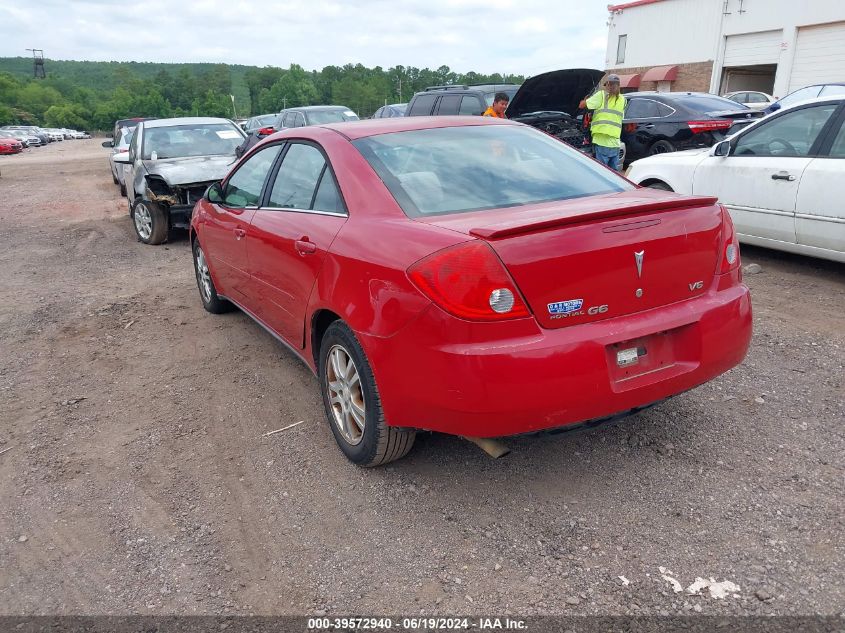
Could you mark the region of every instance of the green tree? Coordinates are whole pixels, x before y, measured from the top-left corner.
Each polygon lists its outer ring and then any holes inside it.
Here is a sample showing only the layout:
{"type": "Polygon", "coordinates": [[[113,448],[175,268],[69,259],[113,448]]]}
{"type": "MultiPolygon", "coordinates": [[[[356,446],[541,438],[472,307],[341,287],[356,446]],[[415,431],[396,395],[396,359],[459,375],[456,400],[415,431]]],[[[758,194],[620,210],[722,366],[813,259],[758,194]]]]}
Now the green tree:
{"type": "Polygon", "coordinates": [[[91,127],[91,113],[85,110],[84,107],[78,104],[70,104],[66,105],[54,105],[47,109],[44,116],[45,123],[50,127],[60,128],[81,129],[86,129],[91,127]]]}
{"type": "Polygon", "coordinates": [[[266,93],[262,93],[259,103],[259,111],[269,113],[278,111],[285,107],[291,107],[312,105],[319,102],[319,94],[308,73],[298,65],[292,64],[289,69],[278,79],[266,93]]]}

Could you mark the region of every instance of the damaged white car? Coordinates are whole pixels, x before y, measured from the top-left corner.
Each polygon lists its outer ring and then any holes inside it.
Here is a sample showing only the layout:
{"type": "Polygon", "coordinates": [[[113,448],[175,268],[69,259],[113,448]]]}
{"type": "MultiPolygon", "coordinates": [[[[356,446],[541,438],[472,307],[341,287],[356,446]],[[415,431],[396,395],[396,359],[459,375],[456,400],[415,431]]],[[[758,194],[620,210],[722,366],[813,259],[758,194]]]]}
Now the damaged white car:
{"type": "Polygon", "coordinates": [[[128,164],[125,178],[130,215],[138,239],[147,244],[162,244],[172,228],[188,228],[194,203],[201,198],[209,185],[222,179],[236,159],[235,150],[244,140],[246,134],[229,119],[205,117],[184,117],[142,121],[138,124],[127,154],[115,155],[115,162],[128,164]]]}

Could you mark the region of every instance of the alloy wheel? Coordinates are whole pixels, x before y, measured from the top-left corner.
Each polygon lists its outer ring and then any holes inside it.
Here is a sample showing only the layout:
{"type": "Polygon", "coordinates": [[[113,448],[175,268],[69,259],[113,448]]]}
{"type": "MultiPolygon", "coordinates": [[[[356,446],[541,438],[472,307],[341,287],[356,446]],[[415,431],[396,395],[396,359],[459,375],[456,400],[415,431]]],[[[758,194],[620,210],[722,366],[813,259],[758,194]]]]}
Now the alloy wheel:
{"type": "Polygon", "coordinates": [[[198,244],[195,248],[196,266],[196,273],[199,286],[204,302],[209,303],[212,299],[212,284],[208,267],[201,247],[198,244]]]}
{"type": "Polygon", "coordinates": [[[145,240],[149,239],[152,233],[152,218],[149,210],[143,202],[136,205],[134,213],[134,221],[136,229],[140,237],[145,240]]]}
{"type": "Polygon", "coordinates": [[[329,352],[326,364],[326,382],[329,392],[329,397],[334,423],[346,441],[351,445],[356,445],[361,442],[365,428],[366,412],[366,406],[359,373],[356,366],[349,353],[341,345],[335,345],[329,352]]]}

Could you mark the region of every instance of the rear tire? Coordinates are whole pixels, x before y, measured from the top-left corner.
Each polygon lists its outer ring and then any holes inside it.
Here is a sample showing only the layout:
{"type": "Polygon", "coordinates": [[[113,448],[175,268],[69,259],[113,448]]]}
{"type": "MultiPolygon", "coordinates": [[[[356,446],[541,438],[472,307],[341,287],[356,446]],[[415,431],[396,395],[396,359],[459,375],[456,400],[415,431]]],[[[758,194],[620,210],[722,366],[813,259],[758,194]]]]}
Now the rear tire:
{"type": "Polygon", "coordinates": [[[649,155],[653,155],[673,152],[677,150],[674,145],[670,142],[666,140],[660,140],[653,143],[649,149],[649,155]]]}
{"type": "Polygon", "coordinates": [[[127,191],[125,183],[120,183],[120,193],[122,197],[127,197],[127,191]]]}
{"type": "Polygon", "coordinates": [[[145,200],[136,200],[131,209],[131,215],[136,235],[140,242],[151,245],[157,245],[166,241],[168,234],[168,217],[165,211],[159,204],[145,200]]]}
{"type": "Polygon", "coordinates": [[[119,184],[119,181],[117,177],[115,176],[114,172],[112,172],[113,180],[114,184],[119,184]]]}
{"type": "Polygon", "coordinates": [[[338,446],[350,461],[360,466],[367,467],[379,466],[404,457],[412,448],[416,434],[416,430],[391,427],[386,423],[378,391],[372,370],[364,352],[351,329],[343,322],[338,320],[329,325],[321,342],[318,367],[318,372],[325,411],[338,446]]]}
{"type": "Polygon", "coordinates": [[[648,188],[652,188],[654,189],[672,192],[673,190],[669,185],[661,181],[657,181],[647,185],[648,188]]]}

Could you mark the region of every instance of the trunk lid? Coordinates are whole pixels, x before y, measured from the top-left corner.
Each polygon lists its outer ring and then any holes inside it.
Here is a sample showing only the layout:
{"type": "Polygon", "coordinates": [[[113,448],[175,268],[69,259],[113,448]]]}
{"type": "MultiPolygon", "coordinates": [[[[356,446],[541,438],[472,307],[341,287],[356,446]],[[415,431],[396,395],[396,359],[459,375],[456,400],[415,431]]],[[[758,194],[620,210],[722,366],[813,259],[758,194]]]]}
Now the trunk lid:
{"type": "Polygon", "coordinates": [[[605,75],[604,71],[593,69],[564,69],[545,73],[526,79],[509,103],[506,114],[511,119],[535,112],[564,112],[574,117],[578,111],[579,102],[594,91],[599,81],[605,75]]]}
{"type": "Polygon", "coordinates": [[[541,326],[545,328],[557,328],[624,315],[692,298],[706,292],[714,277],[721,240],[722,215],[715,198],[677,195],[643,189],[616,194],[539,205],[529,208],[476,212],[421,220],[486,240],[501,258],[541,326]]]}

